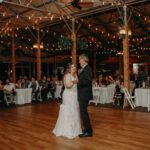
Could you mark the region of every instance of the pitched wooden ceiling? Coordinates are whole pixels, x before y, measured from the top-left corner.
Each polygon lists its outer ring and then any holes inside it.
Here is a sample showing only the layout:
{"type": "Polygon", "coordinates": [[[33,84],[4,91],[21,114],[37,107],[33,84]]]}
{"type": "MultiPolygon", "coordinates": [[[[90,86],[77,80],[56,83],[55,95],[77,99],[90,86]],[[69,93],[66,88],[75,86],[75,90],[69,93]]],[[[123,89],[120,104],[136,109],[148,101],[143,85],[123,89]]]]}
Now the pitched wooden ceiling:
{"type": "Polygon", "coordinates": [[[36,35],[36,27],[39,26],[40,28],[40,33],[44,48],[42,55],[46,57],[47,56],[64,54],[70,52],[70,50],[67,51],[62,49],[58,48],[58,43],[59,39],[63,36],[70,37],[71,34],[68,28],[63,19],[64,18],[66,19],[69,25],[71,25],[71,18],[74,17],[76,18],[76,26],[80,25],[77,36],[81,39],[88,41],[86,51],[96,49],[98,54],[115,55],[122,50],[122,41],[119,36],[119,28],[121,25],[121,19],[117,9],[121,8],[125,2],[128,6],[128,10],[130,18],[129,25],[132,32],[132,36],[130,44],[130,53],[135,54],[141,55],[144,51],[149,54],[150,43],[148,42],[150,38],[150,15],[149,11],[150,7],[150,0],[84,0],[80,0],[80,6],[83,8],[81,9],[76,8],[71,5],[71,0],[4,0],[0,5],[0,24],[1,28],[0,31],[0,35],[1,45],[7,49],[11,49],[11,34],[12,30],[15,30],[15,35],[18,49],[23,49],[25,54],[32,56],[35,56],[35,52],[33,49],[33,45],[36,41],[32,34],[36,35]]]}

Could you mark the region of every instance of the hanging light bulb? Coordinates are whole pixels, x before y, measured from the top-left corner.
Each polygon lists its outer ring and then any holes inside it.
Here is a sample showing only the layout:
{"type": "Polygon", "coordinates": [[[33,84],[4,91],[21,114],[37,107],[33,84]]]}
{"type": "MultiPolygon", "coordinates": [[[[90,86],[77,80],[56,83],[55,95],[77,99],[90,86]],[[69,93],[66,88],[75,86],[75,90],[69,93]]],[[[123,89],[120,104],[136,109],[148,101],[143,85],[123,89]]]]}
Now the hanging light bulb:
{"type": "Polygon", "coordinates": [[[17,20],[19,17],[18,13],[16,16],[17,20]]]}
{"type": "Polygon", "coordinates": [[[6,12],[5,12],[2,14],[4,18],[6,16],[6,12]]]}
{"type": "Polygon", "coordinates": [[[54,16],[53,14],[51,17],[51,22],[53,20],[54,16]]]}

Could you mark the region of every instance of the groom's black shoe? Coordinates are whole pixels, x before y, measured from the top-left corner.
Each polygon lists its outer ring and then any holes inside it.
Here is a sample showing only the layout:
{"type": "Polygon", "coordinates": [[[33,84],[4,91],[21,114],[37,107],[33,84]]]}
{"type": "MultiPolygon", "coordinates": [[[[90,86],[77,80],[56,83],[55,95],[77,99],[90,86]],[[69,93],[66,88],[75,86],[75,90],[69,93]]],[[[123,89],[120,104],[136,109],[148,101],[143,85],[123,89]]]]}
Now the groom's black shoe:
{"type": "Polygon", "coordinates": [[[92,137],[94,135],[91,133],[86,132],[84,133],[79,135],[79,137],[82,137],[80,138],[85,137],[92,137]]]}
{"type": "Polygon", "coordinates": [[[84,128],[82,131],[82,135],[83,134],[87,132],[84,128]]]}

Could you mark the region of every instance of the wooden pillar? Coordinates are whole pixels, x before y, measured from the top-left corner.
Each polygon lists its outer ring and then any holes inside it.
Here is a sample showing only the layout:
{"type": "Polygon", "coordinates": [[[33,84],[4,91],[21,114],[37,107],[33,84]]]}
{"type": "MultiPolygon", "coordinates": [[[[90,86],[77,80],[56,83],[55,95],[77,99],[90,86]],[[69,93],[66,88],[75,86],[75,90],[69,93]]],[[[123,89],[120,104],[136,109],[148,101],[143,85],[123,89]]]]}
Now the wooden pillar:
{"type": "Polygon", "coordinates": [[[93,56],[93,78],[96,79],[96,51],[94,49],[93,56]]]}
{"type": "Polygon", "coordinates": [[[38,27],[37,31],[38,35],[37,44],[37,80],[41,80],[41,51],[40,44],[41,46],[40,39],[40,31],[38,27]]]}
{"type": "Polygon", "coordinates": [[[75,26],[75,18],[73,18],[72,21],[72,64],[73,62],[76,66],[77,63],[77,59],[76,48],[76,39],[75,26]]]}
{"type": "Polygon", "coordinates": [[[16,73],[15,60],[15,41],[14,37],[15,39],[14,34],[14,30],[12,33],[12,82],[16,83],[16,73]]]}
{"type": "Polygon", "coordinates": [[[125,36],[123,40],[123,55],[124,69],[124,85],[129,91],[130,87],[130,77],[129,72],[130,74],[129,67],[129,44],[128,29],[127,14],[127,6],[125,5],[123,9],[124,9],[124,22],[125,36]]]}

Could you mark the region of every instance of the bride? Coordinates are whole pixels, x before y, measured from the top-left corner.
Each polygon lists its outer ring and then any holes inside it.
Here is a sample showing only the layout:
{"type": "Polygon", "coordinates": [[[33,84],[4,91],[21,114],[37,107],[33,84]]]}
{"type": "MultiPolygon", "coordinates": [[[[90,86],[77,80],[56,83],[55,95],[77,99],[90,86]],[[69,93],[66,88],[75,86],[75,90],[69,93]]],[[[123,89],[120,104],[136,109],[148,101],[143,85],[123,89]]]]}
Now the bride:
{"type": "Polygon", "coordinates": [[[77,136],[83,132],[81,132],[80,117],[79,110],[79,106],[77,98],[77,86],[78,78],[76,72],[76,68],[74,64],[70,64],[68,69],[65,75],[64,76],[63,82],[64,82],[65,89],[63,93],[63,102],[60,107],[59,115],[54,129],[53,132],[56,136],[61,136],[66,137],[70,139],[77,137],[77,136]]]}

